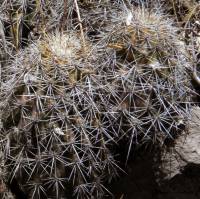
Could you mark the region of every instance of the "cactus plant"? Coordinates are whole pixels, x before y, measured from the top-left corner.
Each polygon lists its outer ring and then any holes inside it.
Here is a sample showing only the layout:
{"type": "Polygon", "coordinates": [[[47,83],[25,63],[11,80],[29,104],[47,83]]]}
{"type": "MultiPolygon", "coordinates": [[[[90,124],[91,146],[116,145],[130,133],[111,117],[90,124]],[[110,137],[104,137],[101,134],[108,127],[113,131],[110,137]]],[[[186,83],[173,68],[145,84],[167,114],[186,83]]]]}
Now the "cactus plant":
{"type": "Polygon", "coordinates": [[[126,15],[122,12],[118,19],[114,18],[115,24],[110,32],[108,30],[107,37],[102,36],[102,42],[108,53],[108,59],[110,63],[105,65],[103,76],[107,77],[106,82],[109,91],[110,107],[109,112],[114,113],[113,116],[116,120],[115,128],[120,132],[122,137],[127,137],[130,144],[128,149],[129,153],[133,143],[137,143],[143,140],[159,140],[162,142],[167,138],[174,138],[175,136],[184,125],[189,116],[190,104],[190,96],[189,98],[190,88],[189,77],[186,70],[189,66],[189,61],[184,52],[184,45],[180,42],[177,30],[173,25],[173,21],[163,16],[163,14],[149,10],[143,7],[139,7],[128,11],[126,15]]]}
{"type": "Polygon", "coordinates": [[[93,64],[96,63],[93,56],[85,57],[91,47],[89,44],[83,49],[81,42],[76,33],[62,33],[57,33],[49,35],[44,39],[18,53],[9,69],[8,80],[3,87],[6,99],[8,99],[5,107],[9,114],[3,116],[3,128],[0,135],[4,136],[5,165],[10,173],[11,182],[15,178],[24,192],[28,193],[28,198],[44,198],[49,197],[58,198],[65,197],[64,192],[69,192],[64,187],[73,187],[76,197],[81,198],[91,198],[89,197],[101,198],[107,189],[103,186],[102,181],[108,173],[110,178],[114,177],[117,173],[118,167],[112,154],[111,142],[114,142],[114,133],[108,131],[111,126],[111,121],[107,118],[105,108],[101,98],[104,87],[97,72],[98,67],[93,64]]]}

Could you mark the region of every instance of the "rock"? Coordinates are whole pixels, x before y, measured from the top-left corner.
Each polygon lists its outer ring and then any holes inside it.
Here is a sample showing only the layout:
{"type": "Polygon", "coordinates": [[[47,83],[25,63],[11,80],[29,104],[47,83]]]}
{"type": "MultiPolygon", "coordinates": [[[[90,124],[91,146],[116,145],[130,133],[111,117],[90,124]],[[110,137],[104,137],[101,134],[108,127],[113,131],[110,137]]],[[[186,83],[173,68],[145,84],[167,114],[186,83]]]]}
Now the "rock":
{"type": "Polygon", "coordinates": [[[162,152],[161,150],[160,158],[156,158],[157,163],[158,167],[158,172],[157,174],[159,175],[158,179],[161,180],[169,180],[176,176],[176,175],[181,174],[184,170],[186,168],[190,165],[199,165],[199,172],[200,170],[200,117],[200,108],[195,106],[192,110],[191,115],[191,120],[189,123],[188,127],[188,131],[183,133],[179,137],[174,140],[173,146],[167,147],[166,146],[162,152]]]}

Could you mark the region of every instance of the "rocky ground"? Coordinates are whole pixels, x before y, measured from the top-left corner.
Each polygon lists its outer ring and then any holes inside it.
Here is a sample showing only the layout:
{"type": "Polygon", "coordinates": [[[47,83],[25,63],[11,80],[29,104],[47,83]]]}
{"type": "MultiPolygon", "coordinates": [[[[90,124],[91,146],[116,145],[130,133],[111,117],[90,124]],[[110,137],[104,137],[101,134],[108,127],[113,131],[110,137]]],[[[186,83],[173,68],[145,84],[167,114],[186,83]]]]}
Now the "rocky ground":
{"type": "Polygon", "coordinates": [[[169,147],[162,151],[162,152],[158,157],[155,149],[150,152],[143,150],[135,154],[135,157],[128,166],[127,170],[127,174],[118,181],[114,183],[112,188],[118,199],[188,199],[200,199],[200,147],[199,142],[200,108],[194,106],[192,116],[189,126],[188,132],[178,137],[173,145],[169,147]]]}

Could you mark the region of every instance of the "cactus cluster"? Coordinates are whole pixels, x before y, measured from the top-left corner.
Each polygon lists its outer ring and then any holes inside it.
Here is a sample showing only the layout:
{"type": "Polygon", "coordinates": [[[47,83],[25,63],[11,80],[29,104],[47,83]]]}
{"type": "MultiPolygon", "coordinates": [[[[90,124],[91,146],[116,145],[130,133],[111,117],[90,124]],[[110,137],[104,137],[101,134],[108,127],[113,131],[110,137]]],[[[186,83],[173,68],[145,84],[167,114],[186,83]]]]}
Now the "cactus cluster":
{"type": "MultiPolygon", "coordinates": [[[[153,10],[142,7],[128,7],[132,4],[119,1],[104,1],[100,2],[90,1],[65,1],[58,0],[45,2],[41,1],[26,2],[31,5],[31,16],[34,24],[42,20],[45,13],[51,12],[55,18],[50,32],[44,30],[41,37],[22,49],[19,45],[15,46],[17,50],[4,67],[4,79],[1,86],[1,120],[0,141],[2,145],[6,183],[10,183],[15,179],[27,198],[37,199],[44,198],[54,198],[58,199],[70,197],[79,198],[102,198],[107,194],[111,195],[105,184],[117,176],[121,169],[116,159],[116,146],[122,141],[127,143],[125,156],[129,157],[132,146],[139,143],[151,141],[155,142],[162,142],[167,138],[174,138],[182,129],[186,123],[190,112],[190,88],[189,77],[186,69],[190,64],[188,59],[185,55],[184,46],[178,37],[178,28],[174,28],[173,21],[166,17],[157,10],[153,10]],[[98,16],[105,16],[98,28],[98,16]],[[65,23],[61,25],[63,17],[67,17],[65,23]],[[83,21],[79,21],[81,10],[83,21]],[[87,18],[87,11],[89,16],[95,16],[91,19],[87,18]],[[67,7],[67,13],[63,11],[67,7]]],[[[47,16],[45,28],[51,27],[51,17],[47,16]]],[[[15,3],[15,9],[19,9],[15,3]]]]}

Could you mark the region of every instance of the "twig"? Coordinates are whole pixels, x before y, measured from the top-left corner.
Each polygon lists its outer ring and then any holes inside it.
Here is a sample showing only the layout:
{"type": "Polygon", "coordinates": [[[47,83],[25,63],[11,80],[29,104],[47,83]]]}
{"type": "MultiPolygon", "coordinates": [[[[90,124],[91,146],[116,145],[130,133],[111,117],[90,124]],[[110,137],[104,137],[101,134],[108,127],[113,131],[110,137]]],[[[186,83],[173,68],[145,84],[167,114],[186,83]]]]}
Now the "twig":
{"type": "Polygon", "coordinates": [[[127,9],[130,11],[132,10],[131,7],[132,9],[132,5],[129,0],[123,0],[123,2],[127,9]]]}
{"type": "Polygon", "coordinates": [[[199,87],[200,85],[200,79],[197,74],[197,67],[196,63],[193,67],[193,75],[192,73],[193,77],[193,78],[198,85],[199,87]]]}
{"type": "MultiPolygon", "coordinates": [[[[60,29],[63,31],[65,27],[64,22],[65,24],[65,19],[67,19],[68,9],[67,11],[68,5],[68,0],[64,0],[64,3],[63,8],[64,6],[63,10],[64,8],[62,19],[61,17],[61,22],[60,29]]],[[[67,22],[66,25],[67,27],[67,22]]]]}
{"type": "Polygon", "coordinates": [[[81,33],[81,35],[83,46],[84,52],[86,49],[86,44],[84,36],[83,25],[82,27],[82,22],[80,14],[80,11],[78,5],[77,0],[74,0],[75,5],[77,14],[78,16],[79,25],[81,33]]]}

